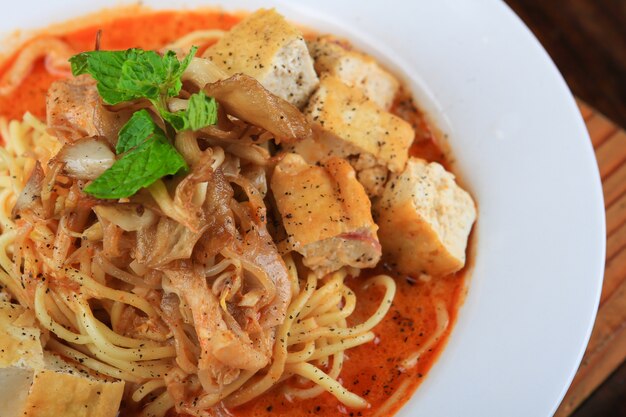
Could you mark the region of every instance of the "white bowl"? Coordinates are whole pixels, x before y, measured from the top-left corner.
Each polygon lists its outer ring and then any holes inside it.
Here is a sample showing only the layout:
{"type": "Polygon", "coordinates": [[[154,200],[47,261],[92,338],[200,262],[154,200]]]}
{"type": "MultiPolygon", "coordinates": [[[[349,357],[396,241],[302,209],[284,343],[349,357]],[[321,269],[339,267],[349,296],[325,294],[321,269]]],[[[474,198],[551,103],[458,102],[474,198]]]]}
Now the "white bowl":
{"type": "MultiPolygon", "coordinates": [[[[411,400],[398,416],[549,416],[555,411],[575,373],[591,331],[601,288],[605,251],[605,227],[601,185],[592,147],[574,100],[557,69],[531,33],[502,2],[484,0],[404,1],[400,2],[319,0],[313,1],[227,1],[227,9],[255,9],[262,6],[275,6],[292,20],[317,29],[347,37],[358,46],[374,54],[405,77],[418,100],[448,136],[459,171],[476,198],[479,208],[475,265],[465,303],[446,349],[411,400]]],[[[13,2],[0,19],[0,32],[43,26],[112,5],[106,0],[29,1],[13,2]]],[[[215,4],[221,1],[143,0],[148,6],[172,8],[178,5],[195,6],[215,4]]]]}

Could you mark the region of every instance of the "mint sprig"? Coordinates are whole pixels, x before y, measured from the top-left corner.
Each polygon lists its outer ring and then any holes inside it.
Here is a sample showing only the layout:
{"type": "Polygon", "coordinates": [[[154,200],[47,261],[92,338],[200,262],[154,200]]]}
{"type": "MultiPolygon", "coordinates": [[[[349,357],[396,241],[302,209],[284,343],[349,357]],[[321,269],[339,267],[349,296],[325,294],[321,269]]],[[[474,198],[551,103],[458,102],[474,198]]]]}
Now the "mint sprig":
{"type": "Polygon", "coordinates": [[[182,169],[187,169],[187,165],[183,158],[171,144],[163,130],[156,125],[146,109],[136,112],[120,131],[118,142],[116,148],[118,154],[123,153],[122,157],[94,181],[84,188],[84,192],[97,198],[106,199],[117,199],[131,196],[140,189],[148,186],[164,176],[176,174],[182,169]]]}
{"type": "Polygon", "coordinates": [[[161,56],[154,51],[146,51],[135,48],[124,51],[93,51],[81,53],[70,58],[73,75],[90,74],[97,82],[97,89],[104,102],[111,105],[138,99],[148,99],[162,116],[176,131],[189,130],[197,130],[217,122],[217,107],[214,99],[207,97],[203,92],[192,95],[189,102],[189,107],[186,111],[170,112],[167,108],[167,99],[178,95],[182,87],[182,75],[197,51],[195,45],[183,60],[179,61],[175,53],[171,50],[161,56]]]}
{"type": "Polygon", "coordinates": [[[118,136],[118,141],[116,145],[116,154],[122,154],[140,145],[144,141],[157,131],[157,129],[162,130],[158,128],[150,116],[148,110],[143,109],[134,113],[127,123],[120,129],[118,136]]]}
{"type": "MultiPolygon", "coordinates": [[[[124,51],[93,51],[81,53],[70,58],[71,67],[73,75],[90,74],[97,82],[97,89],[105,104],[113,105],[137,99],[146,99],[150,101],[163,120],[177,131],[190,130],[194,131],[217,122],[217,102],[202,92],[191,95],[186,110],[170,112],[166,105],[168,99],[179,95],[182,85],[182,76],[197,51],[197,47],[192,47],[188,55],[180,62],[173,50],[161,55],[155,52],[135,48],[124,51]]],[[[166,134],[154,121],[146,109],[134,113],[119,133],[115,151],[121,156],[107,171],[83,189],[85,193],[104,199],[116,199],[128,197],[166,175],[172,175],[187,167],[183,158],[171,143],[166,134]]]]}

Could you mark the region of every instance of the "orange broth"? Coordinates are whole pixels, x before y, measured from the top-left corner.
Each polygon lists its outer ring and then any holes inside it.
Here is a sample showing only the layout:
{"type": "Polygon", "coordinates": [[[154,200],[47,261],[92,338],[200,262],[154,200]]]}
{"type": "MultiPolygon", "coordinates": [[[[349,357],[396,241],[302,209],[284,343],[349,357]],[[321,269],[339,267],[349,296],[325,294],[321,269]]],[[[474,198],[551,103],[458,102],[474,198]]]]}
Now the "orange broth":
{"type": "MultiPolygon", "coordinates": [[[[391,416],[406,402],[425,376],[442,350],[453,325],[466,288],[467,268],[459,273],[427,281],[396,275],[397,291],[392,307],[383,321],[374,330],[377,337],[374,341],[347,351],[340,379],[346,388],[365,398],[372,406],[366,410],[349,410],[326,392],[313,400],[291,401],[284,396],[279,386],[251,402],[231,411],[236,416],[333,416],[343,414],[351,416],[373,416],[381,406],[404,381],[409,381],[409,387],[385,415],[391,416]],[[441,339],[428,351],[423,354],[414,369],[402,372],[398,368],[400,363],[430,338],[434,331],[436,323],[434,303],[436,299],[444,301],[450,316],[450,325],[441,339]]],[[[228,29],[240,20],[240,16],[217,11],[165,11],[138,14],[84,27],[57,36],[78,51],[93,50],[97,31],[102,29],[101,50],[135,48],[156,49],[192,31],[202,29],[228,29]]],[[[42,62],[38,62],[24,83],[10,97],[0,97],[0,114],[10,119],[20,119],[27,110],[44,120],[46,90],[57,77],[47,73],[42,62]]],[[[416,107],[408,94],[400,92],[392,111],[410,122],[416,130],[416,138],[411,150],[412,155],[439,162],[449,167],[450,163],[425,117],[416,107]]],[[[361,322],[376,309],[383,293],[375,289],[364,290],[361,285],[365,277],[349,278],[348,284],[357,294],[357,308],[351,320],[355,323],[361,322]]],[[[14,58],[9,58],[0,68],[0,78],[5,72],[14,58]]],[[[378,272],[390,273],[379,266],[378,272]]]]}

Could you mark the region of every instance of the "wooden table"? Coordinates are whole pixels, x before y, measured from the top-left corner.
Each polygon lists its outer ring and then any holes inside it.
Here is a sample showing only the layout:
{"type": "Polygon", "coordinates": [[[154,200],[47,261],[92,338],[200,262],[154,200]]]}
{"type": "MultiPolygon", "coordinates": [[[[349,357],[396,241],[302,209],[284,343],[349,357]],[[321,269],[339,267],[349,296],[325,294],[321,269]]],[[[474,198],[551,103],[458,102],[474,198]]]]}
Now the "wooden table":
{"type": "MultiPolygon", "coordinates": [[[[626,360],[626,131],[619,128],[604,116],[580,101],[579,106],[588,128],[595,151],[602,180],[606,212],[607,236],[607,247],[605,277],[598,314],[590,341],[580,367],[566,396],[557,412],[555,417],[578,416],[576,410],[607,378],[614,371],[626,360]]],[[[597,410],[584,415],[619,415],[616,406],[599,414],[597,410]]]]}

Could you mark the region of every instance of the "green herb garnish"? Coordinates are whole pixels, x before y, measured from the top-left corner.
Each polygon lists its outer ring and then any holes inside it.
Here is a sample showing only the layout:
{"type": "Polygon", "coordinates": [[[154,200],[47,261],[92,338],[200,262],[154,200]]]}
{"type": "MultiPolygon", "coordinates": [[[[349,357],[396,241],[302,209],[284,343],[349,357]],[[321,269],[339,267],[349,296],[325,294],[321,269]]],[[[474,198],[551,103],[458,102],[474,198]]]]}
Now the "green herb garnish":
{"type": "Polygon", "coordinates": [[[155,124],[153,120],[150,116],[147,110],[143,109],[134,113],[127,123],[123,126],[119,132],[117,145],[116,146],[116,154],[122,154],[138,146],[153,134],[154,134],[157,128],[162,132],[155,124]]]}
{"type": "MultiPolygon", "coordinates": [[[[129,49],[125,51],[90,51],[73,56],[70,60],[73,75],[90,74],[97,82],[97,89],[102,99],[106,104],[113,105],[137,99],[146,99],[150,101],[163,120],[177,131],[190,130],[195,131],[217,122],[217,104],[214,99],[201,91],[190,96],[187,109],[171,113],[167,106],[167,100],[178,95],[182,87],[182,75],[197,51],[197,47],[192,47],[189,54],[180,62],[173,50],[161,55],[153,51],[145,51],[141,49],[129,49]]],[[[134,114],[119,132],[116,153],[123,155],[111,167],[83,190],[87,193],[101,199],[116,199],[128,197],[166,175],[172,175],[187,167],[183,158],[172,145],[166,134],[154,121],[147,110],[140,110],[134,114]]]]}
{"type": "Polygon", "coordinates": [[[217,104],[214,98],[206,96],[203,92],[199,92],[190,96],[187,109],[173,113],[171,112],[161,112],[161,116],[178,131],[187,130],[196,131],[206,126],[215,124],[217,121],[217,104]]]}
{"type": "Polygon", "coordinates": [[[129,49],[125,51],[93,51],[81,53],[70,58],[71,67],[73,75],[89,74],[96,80],[99,93],[105,103],[112,105],[137,99],[148,99],[155,107],[162,117],[178,131],[191,129],[196,130],[215,123],[217,118],[217,107],[214,100],[201,92],[191,96],[188,110],[172,113],[167,108],[167,99],[178,95],[182,87],[181,77],[198,49],[194,46],[183,60],[179,61],[174,52],[170,50],[162,56],[153,51],[145,51],[141,49],[129,49]]]}
{"type": "Polygon", "coordinates": [[[122,157],[94,181],[84,188],[85,192],[97,198],[108,199],[117,199],[131,196],[140,189],[148,186],[163,176],[176,174],[180,169],[187,169],[187,165],[182,157],[170,143],[164,131],[158,127],[146,110],[140,110],[133,115],[120,131],[118,142],[116,149],[117,153],[124,153],[122,157]]]}

